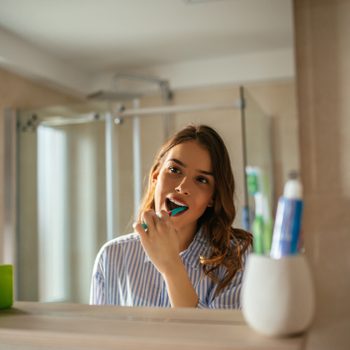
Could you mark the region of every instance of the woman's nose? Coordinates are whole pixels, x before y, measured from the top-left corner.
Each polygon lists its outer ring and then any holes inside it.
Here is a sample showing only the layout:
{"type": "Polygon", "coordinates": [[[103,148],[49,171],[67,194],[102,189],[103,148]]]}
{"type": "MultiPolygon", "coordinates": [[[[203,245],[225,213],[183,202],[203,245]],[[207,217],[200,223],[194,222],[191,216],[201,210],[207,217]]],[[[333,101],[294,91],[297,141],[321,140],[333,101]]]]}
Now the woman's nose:
{"type": "Polygon", "coordinates": [[[190,193],[189,185],[186,177],[184,177],[177,187],[175,189],[176,192],[179,193],[186,195],[189,195],[190,193]]]}

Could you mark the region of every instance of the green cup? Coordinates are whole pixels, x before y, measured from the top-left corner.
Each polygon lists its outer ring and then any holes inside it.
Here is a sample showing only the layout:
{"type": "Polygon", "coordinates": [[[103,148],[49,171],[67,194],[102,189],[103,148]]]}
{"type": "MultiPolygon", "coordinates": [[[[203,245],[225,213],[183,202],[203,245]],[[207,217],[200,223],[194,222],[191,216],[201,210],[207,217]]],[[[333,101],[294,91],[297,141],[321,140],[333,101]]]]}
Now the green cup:
{"type": "Polygon", "coordinates": [[[11,265],[0,265],[0,309],[4,309],[9,308],[12,306],[13,302],[13,266],[11,265]]]}

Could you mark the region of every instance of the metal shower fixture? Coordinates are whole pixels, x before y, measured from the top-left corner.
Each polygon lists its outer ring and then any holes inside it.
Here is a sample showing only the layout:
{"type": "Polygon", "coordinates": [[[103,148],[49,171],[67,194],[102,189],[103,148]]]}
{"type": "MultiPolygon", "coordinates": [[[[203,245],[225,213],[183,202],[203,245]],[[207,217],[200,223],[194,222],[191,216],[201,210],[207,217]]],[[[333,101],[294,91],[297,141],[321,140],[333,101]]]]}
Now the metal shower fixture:
{"type": "Polygon", "coordinates": [[[160,79],[156,77],[136,74],[123,73],[119,73],[114,75],[112,83],[113,83],[112,90],[100,90],[96,92],[92,93],[87,96],[90,99],[95,99],[109,101],[125,101],[137,99],[141,98],[144,94],[144,92],[136,91],[118,91],[118,85],[122,80],[132,82],[139,82],[147,84],[152,84],[158,86],[162,94],[162,98],[166,101],[172,99],[172,93],[170,89],[169,82],[166,80],[160,79]]]}

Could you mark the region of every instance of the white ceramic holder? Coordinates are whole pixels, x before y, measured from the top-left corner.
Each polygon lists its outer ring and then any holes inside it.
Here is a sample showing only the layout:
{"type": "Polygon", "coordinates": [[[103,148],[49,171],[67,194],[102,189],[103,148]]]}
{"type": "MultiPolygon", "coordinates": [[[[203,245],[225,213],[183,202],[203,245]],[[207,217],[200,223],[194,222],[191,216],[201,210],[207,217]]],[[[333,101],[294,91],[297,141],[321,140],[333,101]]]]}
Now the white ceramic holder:
{"type": "Polygon", "coordinates": [[[252,328],[261,333],[272,336],[287,336],[303,332],[309,327],[312,321],[315,307],[314,294],[314,290],[310,270],[304,255],[296,255],[275,259],[262,255],[250,254],[248,258],[243,280],[242,293],[242,309],[245,320],[252,328]]]}

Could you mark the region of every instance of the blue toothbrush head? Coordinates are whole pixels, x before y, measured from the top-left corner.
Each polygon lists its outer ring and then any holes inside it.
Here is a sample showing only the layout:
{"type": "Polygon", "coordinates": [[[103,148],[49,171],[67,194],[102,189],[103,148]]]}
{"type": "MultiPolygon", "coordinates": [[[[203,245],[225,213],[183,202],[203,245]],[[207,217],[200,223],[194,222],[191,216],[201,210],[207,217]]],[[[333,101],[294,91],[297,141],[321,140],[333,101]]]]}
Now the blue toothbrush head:
{"type": "MultiPolygon", "coordinates": [[[[183,211],[187,210],[189,208],[186,206],[182,206],[178,207],[168,212],[169,216],[174,216],[182,212],[183,211]]],[[[141,225],[144,230],[147,230],[148,228],[147,224],[143,222],[142,221],[141,225]]]]}
{"type": "Polygon", "coordinates": [[[178,207],[174,209],[169,212],[168,212],[170,216],[174,216],[178,214],[183,211],[187,210],[189,208],[186,206],[182,206],[178,207]]]}

